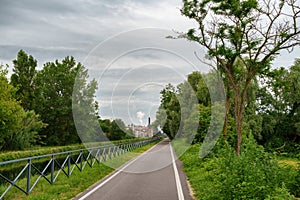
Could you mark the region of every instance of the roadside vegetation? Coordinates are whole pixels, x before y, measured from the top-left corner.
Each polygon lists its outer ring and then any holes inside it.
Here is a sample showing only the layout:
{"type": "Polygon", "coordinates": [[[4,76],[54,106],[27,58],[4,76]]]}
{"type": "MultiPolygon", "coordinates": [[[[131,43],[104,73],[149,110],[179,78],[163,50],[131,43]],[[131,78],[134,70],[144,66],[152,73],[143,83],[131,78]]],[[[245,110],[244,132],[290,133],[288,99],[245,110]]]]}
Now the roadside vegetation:
{"type": "MultiPolygon", "coordinates": [[[[124,122],[120,119],[109,120],[107,119],[101,119],[98,113],[99,107],[98,103],[95,99],[95,93],[98,86],[95,80],[88,81],[89,77],[87,69],[81,63],[77,63],[73,57],[66,56],[62,61],[47,62],[41,70],[37,69],[37,61],[32,55],[28,55],[25,51],[21,50],[17,53],[17,57],[13,62],[12,73],[9,78],[8,70],[10,66],[6,66],[0,65],[0,88],[1,92],[0,97],[0,151],[23,150],[34,147],[53,146],[64,146],[82,143],[77,133],[72,110],[76,109],[78,115],[82,115],[86,119],[92,118],[97,120],[102,130],[97,129],[97,132],[93,126],[88,127],[85,131],[86,137],[84,142],[99,142],[103,141],[104,136],[110,140],[133,139],[132,130],[126,130],[124,122]],[[86,109],[83,111],[79,109],[86,109]]],[[[84,128],[84,123],[79,125],[84,128]]]]}
{"type": "MultiPolygon", "coordinates": [[[[12,74],[8,73],[10,65],[4,66],[0,64],[0,148],[0,162],[5,161],[72,150],[82,149],[87,147],[100,146],[108,143],[131,142],[142,140],[145,138],[134,138],[132,130],[127,128],[123,121],[119,119],[110,120],[101,118],[98,113],[99,107],[98,103],[95,99],[95,93],[97,89],[97,82],[94,80],[89,80],[88,71],[81,63],[77,63],[73,57],[67,56],[62,61],[46,62],[41,70],[37,69],[37,60],[31,55],[29,55],[24,51],[20,49],[15,60],[13,59],[12,74]],[[73,114],[74,108],[77,115],[84,118],[76,124],[85,129],[84,141],[78,136],[73,114]],[[84,124],[90,118],[95,119],[96,124],[84,124]]],[[[49,187],[49,183],[44,180],[37,184],[37,189],[33,190],[36,195],[31,195],[27,198],[40,199],[68,199],[73,196],[82,191],[114,170],[102,164],[93,169],[88,169],[81,173],[76,170],[70,179],[60,175],[56,187],[49,187]]],[[[13,180],[26,164],[25,162],[14,164],[1,166],[0,172],[13,180]]],[[[23,199],[27,197],[15,188],[4,199],[23,199]]],[[[133,157],[136,154],[127,154],[115,160],[117,167],[133,157]]],[[[35,164],[41,167],[47,164],[47,159],[37,159],[35,164]]],[[[2,178],[0,186],[2,193],[4,188],[7,184],[2,178]]],[[[25,180],[21,179],[17,184],[25,185],[25,180]]],[[[141,152],[145,147],[140,150],[135,150],[135,152],[141,152]]],[[[38,177],[33,176],[32,182],[38,177]]],[[[62,159],[58,155],[58,159],[62,159]]]]}
{"type": "Polygon", "coordinates": [[[240,156],[236,157],[234,149],[226,143],[219,142],[209,156],[203,159],[199,159],[200,144],[196,144],[191,146],[180,159],[183,162],[184,170],[192,187],[195,199],[282,199],[295,199],[300,196],[299,181],[300,183],[300,161],[293,158],[293,163],[278,161],[277,157],[270,153],[265,152],[263,147],[258,145],[253,138],[246,138],[242,146],[240,156]]]}
{"type": "Polygon", "coordinates": [[[0,152],[0,162],[17,159],[24,158],[41,155],[51,154],[55,153],[68,151],[73,150],[84,149],[88,146],[89,147],[96,147],[108,144],[116,144],[128,142],[132,142],[144,140],[146,138],[135,138],[133,139],[119,140],[104,142],[95,142],[87,144],[77,144],[62,146],[51,146],[53,147],[45,146],[41,147],[41,146],[32,147],[28,149],[24,150],[14,151],[4,151],[0,152]]]}
{"type": "Polygon", "coordinates": [[[193,72],[187,76],[187,80],[176,86],[169,84],[161,91],[161,103],[154,124],[161,127],[163,131],[171,138],[178,156],[182,155],[182,147],[179,143],[193,144],[181,157],[185,171],[194,191],[196,199],[294,199],[300,197],[300,169],[299,165],[300,149],[300,59],[296,57],[293,66],[274,66],[274,60],[284,50],[290,51],[300,46],[300,33],[299,24],[300,14],[299,1],[295,0],[282,1],[270,0],[247,0],[243,1],[237,0],[226,1],[212,0],[184,0],[180,12],[198,25],[184,33],[180,32],[174,36],[169,36],[170,39],[185,39],[195,43],[206,50],[206,58],[198,57],[200,65],[209,65],[212,69],[207,73],[193,72]],[[196,96],[197,102],[192,101],[196,96]]]}

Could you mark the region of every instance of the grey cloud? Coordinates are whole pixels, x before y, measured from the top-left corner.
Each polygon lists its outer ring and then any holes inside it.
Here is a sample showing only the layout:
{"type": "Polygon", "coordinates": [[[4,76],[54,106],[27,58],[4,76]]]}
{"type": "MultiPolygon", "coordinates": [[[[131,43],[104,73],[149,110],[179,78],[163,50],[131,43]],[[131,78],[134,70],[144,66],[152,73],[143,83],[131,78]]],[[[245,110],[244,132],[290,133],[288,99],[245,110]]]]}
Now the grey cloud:
{"type": "Polygon", "coordinates": [[[22,49],[36,58],[41,66],[48,61],[60,60],[69,55],[74,56],[76,60],[83,63],[89,70],[90,77],[97,79],[99,86],[97,96],[103,103],[100,108],[102,116],[111,117],[110,103],[112,94],[114,95],[112,99],[115,110],[124,111],[124,120],[128,117],[126,108],[128,95],[134,95],[135,101],[131,110],[140,109],[147,114],[149,107],[155,108],[159,103],[159,96],[160,86],[154,87],[147,87],[147,83],[156,83],[162,87],[168,83],[177,84],[183,81],[188,73],[197,70],[207,71],[207,68],[201,68],[201,63],[194,57],[194,52],[200,52],[200,57],[204,54],[197,44],[187,42],[183,40],[169,40],[164,37],[168,35],[177,35],[170,30],[186,31],[195,24],[181,16],[179,10],[181,0],[163,0],[159,1],[147,0],[55,0],[48,1],[44,0],[1,0],[0,11],[0,63],[15,59],[18,51],[22,49]],[[162,29],[138,29],[145,27],[157,27],[162,29]]]}
{"type": "MultiPolygon", "coordinates": [[[[55,60],[53,59],[45,59],[48,58],[54,58],[60,60],[61,60],[67,56],[74,56],[76,60],[77,59],[80,58],[83,53],[84,55],[84,50],[75,48],[61,47],[30,47],[26,46],[6,45],[0,45],[0,56],[3,60],[7,60],[11,61],[17,58],[17,52],[22,49],[30,55],[31,55],[37,60],[40,67],[47,62],[51,62],[55,60]]],[[[11,63],[7,63],[5,64],[9,64],[11,63]]]]}

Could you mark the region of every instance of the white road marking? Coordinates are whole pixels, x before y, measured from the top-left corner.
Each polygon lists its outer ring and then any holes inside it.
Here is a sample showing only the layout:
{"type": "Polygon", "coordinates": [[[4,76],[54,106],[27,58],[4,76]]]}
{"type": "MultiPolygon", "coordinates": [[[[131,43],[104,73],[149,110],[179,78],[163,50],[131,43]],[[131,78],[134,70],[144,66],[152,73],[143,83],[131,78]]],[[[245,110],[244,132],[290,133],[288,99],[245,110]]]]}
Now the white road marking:
{"type": "Polygon", "coordinates": [[[178,170],[176,165],[173,149],[171,143],[170,144],[170,148],[172,159],[173,166],[174,172],[176,183],[177,190],[178,196],[178,200],[184,200],[184,197],[182,189],[181,182],[179,176],[178,170]]]}
{"type": "Polygon", "coordinates": [[[79,200],[83,200],[85,199],[97,190],[103,186],[116,176],[120,173],[126,168],[132,164],[136,161],[141,157],[144,155],[146,155],[146,153],[150,151],[155,147],[157,146],[157,144],[155,145],[131,161],[124,166],[111,176],[104,181],[102,182],[90,191],[83,196],[78,199],[79,200]]]}

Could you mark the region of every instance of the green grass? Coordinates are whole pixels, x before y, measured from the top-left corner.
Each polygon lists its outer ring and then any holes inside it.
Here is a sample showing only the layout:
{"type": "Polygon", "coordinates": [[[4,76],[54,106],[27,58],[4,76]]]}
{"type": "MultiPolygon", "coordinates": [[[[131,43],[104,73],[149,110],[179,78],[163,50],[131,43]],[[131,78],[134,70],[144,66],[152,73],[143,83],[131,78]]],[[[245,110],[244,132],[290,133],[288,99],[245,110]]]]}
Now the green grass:
{"type": "MultiPolygon", "coordinates": [[[[70,199],[74,197],[80,193],[84,191],[89,187],[114,171],[114,169],[119,167],[122,165],[148,149],[159,141],[149,144],[143,147],[139,148],[120,156],[101,164],[95,164],[93,168],[91,168],[87,165],[83,171],[81,172],[76,168],[69,178],[62,174],[59,175],[57,181],[51,186],[45,179],[41,179],[33,190],[28,196],[23,193],[14,187],[7,193],[4,199],[14,199],[37,200],[41,200],[58,199],[56,200],[70,199]]],[[[26,180],[24,178],[17,183],[25,187],[26,180]]],[[[0,191],[1,193],[6,189],[2,186],[0,186],[0,191]]],[[[33,180],[37,178],[34,176],[33,180]]]]}
{"type": "Polygon", "coordinates": [[[296,169],[298,168],[299,170],[300,166],[300,160],[295,158],[282,157],[278,156],[277,158],[279,165],[283,167],[288,166],[290,166],[296,169]]]}
{"type": "MultiPolygon", "coordinates": [[[[249,184],[250,188],[254,188],[256,183],[255,180],[245,179],[248,177],[255,176],[255,173],[260,174],[259,171],[253,170],[253,174],[247,172],[251,167],[248,168],[242,171],[243,168],[236,166],[238,172],[242,174],[235,176],[228,174],[224,174],[225,170],[218,165],[221,163],[221,159],[225,159],[220,154],[220,158],[206,158],[202,160],[199,159],[199,155],[200,145],[198,144],[190,146],[190,147],[179,159],[183,162],[183,169],[191,186],[194,199],[212,199],[210,198],[214,193],[216,198],[217,198],[219,194],[224,193],[225,189],[224,188],[229,187],[228,191],[231,190],[237,190],[237,194],[239,189],[235,188],[240,185],[234,183],[235,178],[241,178],[245,181],[241,184],[249,184]],[[224,187],[223,189],[217,187],[223,183],[227,183],[224,187]],[[216,182],[224,180],[222,183],[216,182]],[[232,186],[230,181],[230,180],[232,180],[232,186]]],[[[297,172],[300,168],[300,164],[299,160],[279,157],[278,159],[279,168],[274,168],[275,171],[270,173],[274,174],[274,180],[277,177],[278,180],[284,180],[286,188],[280,184],[273,190],[269,191],[270,197],[269,199],[299,199],[288,195],[288,189],[294,195],[299,197],[295,191],[299,186],[299,182],[294,182],[298,180],[296,178],[297,172]]],[[[261,170],[273,170],[272,166],[264,166],[267,168],[261,168],[261,170]]],[[[239,162],[235,162],[236,165],[243,164],[239,162]]],[[[253,195],[249,189],[249,196],[253,195]]],[[[262,183],[257,182],[257,186],[262,183]]],[[[239,196],[240,199],[245,199],[245,197],[243,198],[239,196]]],[[[262,187],[267,187],[267,185],[263,185],[262,187]]],[[[251,164],[252,166],[255,162],[251,164]]],[[[175,146],[179,144],[175,144],[175,146]]]]}
{"type": "Polygon", "coordinates": [[[200,165],[199,159],[198,157],[199,153],[200,145],[196,144],[198,145],[193,145],[179,158],[182,162],[184,167],[183,168],[183,169],[192,188],[193,198],[196,199],[200,199],[202,191],[202,184],[199,184],[200,181],[206,181],[201,179],[204,177],[200,174],[206,173],[200,165]]]}
{"type": "Polygon", "coordinates": [[[187,143],[185,138],[181,138],[173,140],[172,141],[172,145],[175,152],[177,156],[178,157],[182,156],[185,152],[185,151],[189,149],[189,146],[192,144],[187,143]]]}
{"type": "Polygon", "coordinates": [[[25,150],[15,151],[6,151],[0,152],[0,162],[17,159],[41,155],[49,154],[67,151],[73,150],[82,149],[86,148],[86,146],[93,147],[99,146],[107,144],[111,144],[111,142],[115,144],[125,142],[131,141],[132,142],[136,141],[145,140],[145,138],[134,138],[136,139],[122,140],[103,142],[96,142],[84,144],[77,144],[62,146],[57,146],[33,147],[29,149],[25,150]]]}

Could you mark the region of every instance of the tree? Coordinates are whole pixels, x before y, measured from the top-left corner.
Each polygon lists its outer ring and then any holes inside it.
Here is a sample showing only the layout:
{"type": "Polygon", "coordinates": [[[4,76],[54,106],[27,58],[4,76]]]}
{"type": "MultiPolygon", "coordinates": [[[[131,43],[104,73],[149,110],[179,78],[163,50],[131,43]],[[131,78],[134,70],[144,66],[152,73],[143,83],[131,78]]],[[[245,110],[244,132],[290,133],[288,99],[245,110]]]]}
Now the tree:
{"type": "Polygon", "coordinates": [[[19,130],[22,119],[24,115],[24,111],[17,100],[13,98],[13,97],[15,93],[15,88],[11,85],[8,82],[7,77],[6,79],[7,72],[8,71],[4,69],[3,70],[1,64],[0,67],[0,92],[1,90],[0,97],[0,149],[6,148],[5,147],[5,143],[7,139],[11,137],[11,135],[19,130]]]}
{"type": "Polygon", "coordinates": [[[262,133],[262,138],[258,141],[265,146],[268,150],[285,151],[291,153],[296,151],[295,147],[299,141],[300,132],[297,126],[300,120],[300,109],[299,105],[300,97],[300,78],[300,64],[299,59],[296,59],[295,64],[288,69],[283,67],[278,69],[273,69],[269,71],[263,79],[261,79],[261,87],[258,92],[258,99],[259,105],[258,114],[262,116],[263,120],[262,133]]]}
{"type": "Polygon", "coordinates": [[[88,76],[87,71],[81,63],[77,63],[73,57],[67,57],[60,62],[57,60],[54,62],[49,62],[45,64],[43,69],[38,72],[35,84],[37,87],[35,91],[36,100],[35,101],[35,110],[41,117],[44,122],[49,125],[42,131],[42,134],[46,136],[45,141],[46,145],[64,145],[72,143],[76,143],[80,141],[76,131],[76,129],[73,118],[72,105],[83,105],[84,111],[84,116],[91,114],[95,115],[94,96],[98,84],[94,81],[91,81],[91,83],[87,83],[88,76]],[[79,73],[79,78],[74,87],[76,77],[79,73]],[[74,88],[76,88],[75,94],[73,95],[74,88]]]}
{"type": "Polygon", "coordinates": [[[111,122],[111,127],[110,131],[107,136],[110,140],[120,140],[125,138],[126,134],[126,127],[124,123],[121,119],[116,119],[111,122]]]}
{"type": "Polygon", "coordinates": [[[283,91],[284,93],[285,98],[285,102],[287,103],[289,110],[288,115],[289,121],[293,124],[290,126],[291,130],[292,140],[295,141],[299,141],[300,133],[300,59],[296,59],[293,66],[290,68],[289,72],[286,77],[286,86],[283,91]]]}
{"type": "Polygon", "coordinates": [[[286,133],[288,125],[287,126],[288,121],[286,121],[286,114],[288,110],[284,95],[283,89],[286,84],[286,77],[288,73],[288,70],[282,67],[283,68],[269,70],[267,74],[260,78],[260,87],[257,93],[257,101],[259,104],[258,110],[257,108],[258,114],[263,118],[262,125],[263,123],[261,138],[257,141],[268,149],[273,149],[278,148],[284,144],[284,141],[287,141],[286,133]]]}
{"type": "Polygon", "coordinates": [[[176,94],[176,90],[174,86],[170,84],[168,84],[161,92],[161,104],[157,113],[156,119],[160,121],[158,124],[162,127],[163,132],[167,134],[167,135],[170,139],[174,139],[174,138],[178,132],[180,132],[181,115],[181,111],[179,102],[176,94]]]}
{"type": "Polygon", "coordinates": [[[204,106],[208,106],[211,104],[210,93],[209,95],[209,90],[203,77],[207,74],[201,74],[201,73],[197,71],[188,75],[187,81],[190,85],[196,94],[198,101],[199,104],[203,104],[204,106]]]}
{"type": "Polygon", "coordinates": [[[300,16],[300,8],[297,3],[297,0],[284,0],[280,1],[274,0],[264,0],[260,1],[254,0],[227,0],[223,1],[217,0],[183,0],[184,4],[180,12],[185,16],[196,21],[199,26],[198,30],[194,29],[190,29],[186,34],[181,34],[179,37],[194,41],[204,47],[208,52],[208,57],[215,62],[215,66],[225,74],[228,81],[224,83],[233,91],[234,105],[234,114],[237,132],[237,139],[236,154],[240,156],[240,149],[242,141],[242,136],[243,114],[249,86],[252,80],[258,75],[269,69],[271,62],[281,50],[291,50],[300,43],[300,29],[298,23],[300,16]],[[242,68],[235,62],[241,62],[243,66],[242,68]]]}
{"type": "Polygon", "coordinates": [[[17,89],[10,85],[6,77],[7,73],[7,70],[3,70],[1,65],[0,68],[0,124],[0,150],[19,150],[36,144],[40,141],[40,137],[37,132],[42,129],[45,125],[33,111],[25,111],[20,104],[21,103],[14,98],[17,89]]]}
{"type": "Polygon", "coordinates": [[[36,72],[37,62],[33,57],[32,55],[28,56],[25,51],[21,50],[20,50],[17,55],[17,59],[12,61],[14,65],[13,72],[14,72],[11,77],[11,84],[15,87],[17,88],[16,95],[17,99],[21,102],[22,107],[26,110],[31,110],[33,109],[34,91],[34,83],[36,75],[36,72]]]}
{"type": "Polygon", "coordinates": [[[10,150],[23,150],[37,144],[43,144],[41,135],[39,135],[39,131],[43,128],[47,126],[48,125],[44,123],[40,120],[40,116],[34,113],[36,112],[33,111],[26,111],[19,125],[21,125],[20,126],[19,130],[11,134],[9,138],[8,137],[5,143],[5,149],[10,150]]]}

